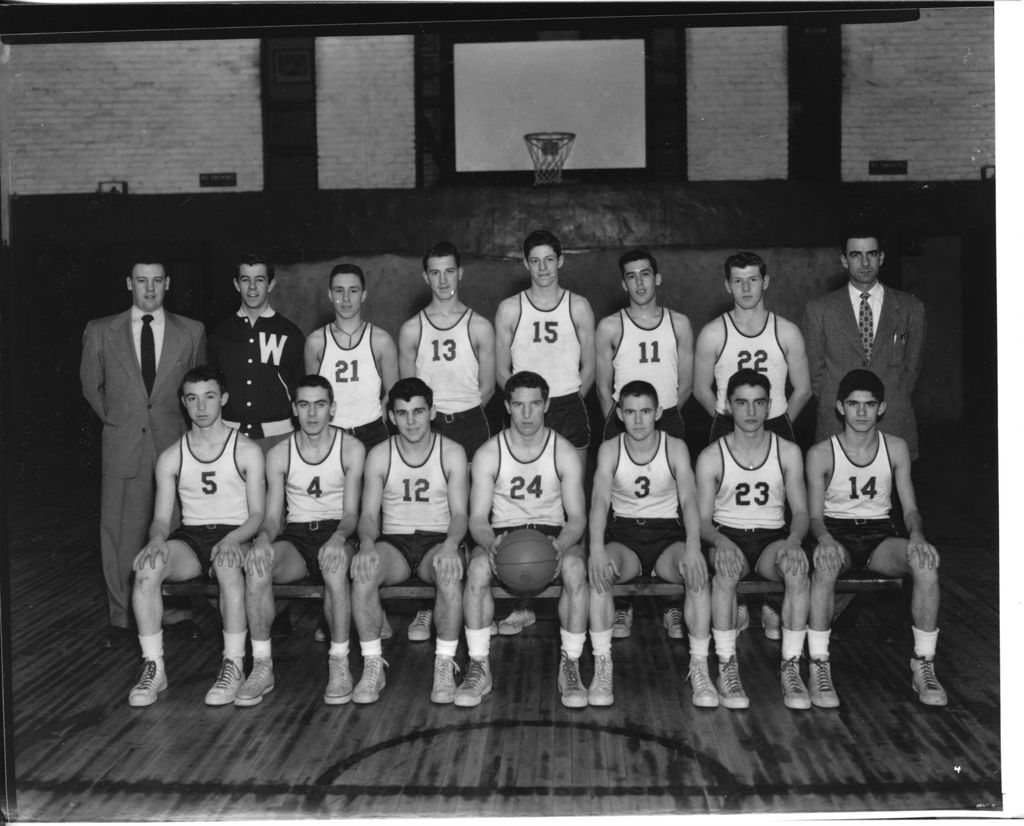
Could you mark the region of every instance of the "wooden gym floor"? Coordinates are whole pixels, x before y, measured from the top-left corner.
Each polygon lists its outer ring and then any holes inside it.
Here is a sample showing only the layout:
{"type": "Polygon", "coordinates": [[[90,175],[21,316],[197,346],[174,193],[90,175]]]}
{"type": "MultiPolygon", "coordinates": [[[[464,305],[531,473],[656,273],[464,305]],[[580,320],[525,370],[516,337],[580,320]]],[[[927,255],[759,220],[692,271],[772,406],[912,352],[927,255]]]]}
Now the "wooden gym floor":
{"type": "MultiPolygon", "coordinates": [[[[777,682],[778,644],[765,640],[757,624],[741,636],[738,656],[752,708],[741,712],[695,709],[686,680],[687,644],[664,637],[657,604],[641,599],[632,639],[614,642],[616,704],[608,709],[564,710],[556,692],[557,628],[553,603],[538,603],[539,622],[518,638],[496,638],[491,649],[496,688],[477,710],[429,703],[433,643],[408,644],[403,633],[417,606],[405,601],[386,605],[397,635],[385,647],[388,683],[377,705],[326,707],[321,698],[326,672],[326,648],[312,641],[319,606],[307,601],[292,603],[293,633],[275,646],[277,686],[262,704],[251,709],[207,708],[201,702],[219,664],[219,632],[213,615],[204,616],[205,642],[166,640],[170,689],[149,709],[129,709],[126,700],[138,663],[136,651],[100,652],[95,642],[106,618],[97,547],[98,470],[76,477],[70,502],[39,501],[26,467],[46,470],[46,457],[23,457],[9,486],[17,792],[17,819],[25,821],[252,819],[400,816],[564,815],[946,811],[983,812],[1001,809],[996,459],[960,441],[934,433],[914,474],[929,537],[943,552],[939,674],[951,698],[944,710],[922,707],[909,686],[910,643],[893,600],[867,601],[831,646],[840,709],[791,712],[784,708],[777,682]]],[[[584,658],[584,678],[591,676],[589,646],[584,658]]],[[[357,678],[362,666],[356,652],[351,661],[357,678]]],[[[72,465],[56,452],[50,464],[72,465]]]]}

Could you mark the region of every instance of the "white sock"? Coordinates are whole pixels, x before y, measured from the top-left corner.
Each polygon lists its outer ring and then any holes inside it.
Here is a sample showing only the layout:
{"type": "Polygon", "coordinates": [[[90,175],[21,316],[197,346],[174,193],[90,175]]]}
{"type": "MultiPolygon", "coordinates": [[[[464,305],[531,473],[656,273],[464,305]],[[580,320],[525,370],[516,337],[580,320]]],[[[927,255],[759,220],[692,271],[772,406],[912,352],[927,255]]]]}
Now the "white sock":
{"type": "MultiPolygon", "coordinates": [[[[435,644],[435,655],[451,658],[455,656],[458,644],[458,640],[457,636],[454,640],[443,640],[438,637],[435,644]]],[[[489,629],[487,629],[488,633],[489,636],[489,629]]]]}
{"type": "Polygon", "coordinates": [[[350,645],[348,640],[341,642],[335,642],[332,640],[330,644],[329,653],[329,657],[347,658],[350,650],[350,645]]]}
{"type": "Polygon", "coordinates": [[[712,628],[712,635],[714,639],[716,655],[721,662],[732,658],[736,655],[736,645],[737,631],[734,629],[721,630],[712,628]]]}
{"type": "Polygon", "coordinates": [[[251,640],[252,654],[254,660],[265,659],[270,659],[272,644],[270,639],[266,640],[256,640],[251,640]]]}
{"type": "Polygon", "coordinates": [[[486,659],[489,654],[490,641],[491,637],[490,632],[490,626],[480,629],[475,629],[465,628],[465,635],[467,642],[468,652],[471,659],[486,659]]]}
{"type": "Polygon", "coordinates": [[[163,646],[162,644],[163,634],[162,630],[152,635],[138,637],[140,644],[143,658],[156,661],[159,667],[163,667],[163,646]]]}
{"type": "Polygon", "coordinates": [[[565,629],[560,629],[561,643],[561,648],[570,659],[580,659],[586,639],[586,632],[577,633],[571,632],[565,629]]]}
{"type": "Polygon", "coordinates": [[[933,659],[935,655],[937,645],[938,629],[930,632],[924,631],[912,626],[912,630],[914,641],[914,653],[918,658],[929,659],[933,659]]]}
{"type": "Polygon", "coordinates": [[[361,653],[364,659],[371,657],[382,657],[382,647],[381,638],[367,641],[360,641],[360,645],[361,653]]]}
{"type": "Polygon", "coordinates": [[[806,628],[798,630],[793,630],[782,627],[782,640],[781,651],[783,660],[788,660],[802,656],[806,634],[806,628]]]}
{"type": "Polygon", "coordinates": [[[612,643],[612,629],[602,631],[596,631],[592,630],[589,632],[594,656],[610,656],[612,643]]]}
{"type": "Polygon", "coordinates": [[[820,631],[809,628],[807,630],[807,637],[809,657],[813,659],[825,661],[829,660],[829,644],[831,629],[820,631]]]}
{"type": "Polygon", "coordinates": [[[224,644],[223,657],[240,663],[244,658],[247,632],[243,630],[242,632],[234,633],[223,632],[223,640],[224,644]]]}
{"type": "Polygon", "coordinates": [[[710,635],[702,638],[698,638],[692,635],[688,635],[690,657],[707,658],[709,654],[710,640],[710,635]]]}

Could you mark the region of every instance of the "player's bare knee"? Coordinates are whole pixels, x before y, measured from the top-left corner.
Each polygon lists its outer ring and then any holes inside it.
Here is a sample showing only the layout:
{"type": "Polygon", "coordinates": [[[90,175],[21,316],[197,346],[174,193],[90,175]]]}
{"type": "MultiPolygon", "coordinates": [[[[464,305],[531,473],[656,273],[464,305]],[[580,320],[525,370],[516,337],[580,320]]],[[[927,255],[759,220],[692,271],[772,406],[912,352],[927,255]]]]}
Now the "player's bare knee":
{"type": "Polygon", "coordinates": [[[581,557],[574,555],[563,555],[561,562],[561,577],[563,582],[563,586],[574,591],[584,590],[587,586],[586,567],[581,557]]]}

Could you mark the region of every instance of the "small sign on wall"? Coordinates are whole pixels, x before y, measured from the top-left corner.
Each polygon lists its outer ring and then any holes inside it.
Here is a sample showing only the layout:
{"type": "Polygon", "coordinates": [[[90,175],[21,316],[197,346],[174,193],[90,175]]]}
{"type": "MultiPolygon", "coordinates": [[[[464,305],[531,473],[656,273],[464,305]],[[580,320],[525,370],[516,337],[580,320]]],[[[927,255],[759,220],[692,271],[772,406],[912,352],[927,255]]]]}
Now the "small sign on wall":
{"type": "Polygon", "coordinates": [[[218,173],[200,173],[199,178],[200,187],[235,187],[237,184],[237,177],[236,173],[230,172],[220,172],[218,173]]]}
{"type": "Polygon", "coordinates": [[[908,172],[908,161],[904,160],[874,160],[869,162],[869,175],[906,175],[908,172]]]}

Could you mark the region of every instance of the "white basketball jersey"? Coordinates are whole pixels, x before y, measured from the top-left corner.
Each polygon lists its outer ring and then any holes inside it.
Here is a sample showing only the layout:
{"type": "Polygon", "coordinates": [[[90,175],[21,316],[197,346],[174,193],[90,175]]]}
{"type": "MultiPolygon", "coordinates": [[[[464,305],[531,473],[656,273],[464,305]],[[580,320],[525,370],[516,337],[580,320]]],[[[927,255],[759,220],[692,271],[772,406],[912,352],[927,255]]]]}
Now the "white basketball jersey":
{"type": "Polygon", "coordinates": [[[473,311],[467,308],[455,325],[446,329],[438,328],[431,323],[425,312],[420,312],[421,331],[415,359],[416,374],[432,389],[434,396],[434,406],[438,412],[448,414],[458,413],[478,406],[482,403],[479,388],[479,363],[470,339],[469,326],[473,311]]]}
{"type": "Polygon", "coordinates": [[[668,436],[656,430],[659,438],[658,447],[650,461],[642,464],[634,461],[630,455],[626,441],[626,434],[619,434],[618,457],[612,478],[611,504],[614,515],[632,519],[672,519],[678,516],[678,496],[675,477],[669,465],[667,453],[668,436]]]}
{"type": "Polygon", "coordinates": [[[333,430],[333,439],[329,452],[321,461],[315,463],[307,462],[300,452],[297,433],[289,437],[289,454],[285,490],[289,522],[315,522],[327,520],[339,520],[343,517],[344,489],[345,478],[342,463],[342,447],[344,435],[341,431],[333,430]]]}
{"type": "Polygon", "coordinates": [[[426,459],[418,466],[411,465],[403,458],[398,445],[398,437],[389,437],[390,459],[382,496],[383,533],[392,535],[412,534],[416,531],[437,532],[447,532],[451,521],[446,479],[444,473],[441,448],[443,437],[433,432],[431,449],[426,459]]]}
{"type": "Polygon", "coordinates": [[[180,468],[177,488],[180,501],[182,524],[192,526],[213,524],[242,525],[249,515],[245,480],[238,469],[235,456],[238,431],[231,429],[220,454],[212,461],[203,461],[194,456],[188,442],[188,432],[180,438],[180,468]]]}
{"type": "Polygon", "coordinates": [[[516,458],[507,442],[507,430],[498,435],[499,453],[499,469],[495,480],[492,507],[492,526],[496,529],[528,524],[559,526],[566,524],[557,469],[555,446],[557,442],[554,431],[547,427],[547,437],[541,453],[533,461],[521,461],[516,458]]]}
{"type": "Polygon", "coordinates": [[[757,335],[747,336],[738,330],[729,312],[721,316],[725,330],[725,343],[714,367],[714,375],[717,388],[716,410],[722,415],[730,412],[726,396],[728,382],[733,373],[743,368],[753,369],[767,377],[771,385],[768,418],[775,418],[786,413],[786,383],[788,368],[785,356],[777,337],[777,320],[774,313],[769,312],[764,327],[757,335]]]}
{"type": "Polygon", "coordinates": [[[833,457],[833,470],[825,491],[824,502],[824,516],[845,519],[881,519],[889,517],[891,511],[892,467],[884,434],[878,431],[878,444],[874,458],[865,466],[858,465],[849,458],[835,434],[830,439],[833,457]]]}
{"type": "Polygon", "coordinates": [[[324,327],[325,346],[318,373],[333,383],[336,403],[336,412],[330,423],[338,427],[353,428],[382,419],[381,399],[383,386],[371,346],[372,325],[367,321],[359,341],[349,349],[343,348],[336,342],[330,323],[324,327]]]}
{"type": "Polygon", "coordinates": [[[541,310],[533,305],[525,291],[520,293],[520,318],[513,334],[511,349],[512,373],[527,370],[538,373],[548,384],[551,397],[565,396],[579,391],[581,387],[580,370],[581,345],[571,315],[571,292],[564,289],[559,303],[551,310],[541,310]]]}
{"type": "Polygon", "coordinates": [[[743,529],[762,528],[780,528],[784,526],[785,486],[776,433],[769,433],[770,443],[766,459],[757,469],[744,469],[733,457],[724,437],[718,439],[723,465],[722,481],[716,494],[713,516],[715,522],[724,526],[743,529]]]}
{"type": "Polygon", "coordinates": [[[669,310],[663,308],[661,321],[655,328],[648,330],[637,325],[623,309],[619,311],[622,327],[622,336],[613,356],[613,398],[618,401],[621,388],[630,381],[641,380],[649,382],[657,392],[659,406],[667,410],[678,405],[678,343],[669,310]]]}

